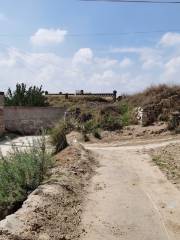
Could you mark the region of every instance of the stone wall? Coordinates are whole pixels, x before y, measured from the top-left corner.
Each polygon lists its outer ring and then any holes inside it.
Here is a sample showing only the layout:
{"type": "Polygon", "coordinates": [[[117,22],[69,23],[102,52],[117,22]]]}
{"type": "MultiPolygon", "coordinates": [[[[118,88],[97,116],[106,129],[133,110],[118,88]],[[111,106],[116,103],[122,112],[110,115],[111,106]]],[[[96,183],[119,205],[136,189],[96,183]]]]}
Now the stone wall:
{"type": "Polygon", "coordinates": [[[29,135],[38,133],[42,128],[47,129],[53,127],[58,121],[59,120],[63,118],[65,110],[65,108],[55,107],[4,107],[4,112],[5,128],[7,131],[20,133],[24,135],[29,135]]]}
{"type": "Polygon", "coordinates": [[[161,107],[158,105],[150,105],[148,106],[143,108],[142,121],[141,119],[142,123],[142,126],[146,126],[150,125],[159,119],[158,118],[158,117],[161,112],[161,107]]]}
{"type": "Polygon", "coordinates": [[[3,134],[5,130],[4,123],[4,93],[2,92],[0,92],[0,135],[2,135],[3,134]]]}
{"type": "MultiPolygon", "coordinates": [[[[143,126],[148,126],[159,120],[159,119],[163,112],[163,115],[167,114],[165,112],[166,109],[165,108],[163,109],[162,110],[161,105],[150,105],[143,108],[141,107],[135,109],[136,118],[139,124],[141,124],[143,126]]],[[[167,116],[169,113],[168,111],[167,116]]]]}

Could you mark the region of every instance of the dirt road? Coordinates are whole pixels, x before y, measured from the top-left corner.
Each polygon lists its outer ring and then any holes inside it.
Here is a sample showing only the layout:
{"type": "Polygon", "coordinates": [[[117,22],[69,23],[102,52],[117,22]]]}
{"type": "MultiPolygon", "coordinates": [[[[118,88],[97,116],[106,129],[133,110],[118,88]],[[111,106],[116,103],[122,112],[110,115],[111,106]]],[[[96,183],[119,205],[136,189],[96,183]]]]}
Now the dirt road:
{"type": "Polygon", "coordinates": [[[81,240],[114,240],[118,239],[129,240],[176,240],[180,239],[180,192],[176,189],[174,185],[170,183],[156,166],[152,163],[151,159],[146,150],[167,144],[175,140],[171,140],[164,142],[159,142],[145,144],[140,143],[131,145],[126,143],[122,145],[98,144],[86,145],[86,148],[90,149],[95,155],[101,166],[97,170],[97,174],[93,177],[91,186],[89,188],[88,194],[85,203],[82,221],[83,225],[83,233],[81,240]]]}

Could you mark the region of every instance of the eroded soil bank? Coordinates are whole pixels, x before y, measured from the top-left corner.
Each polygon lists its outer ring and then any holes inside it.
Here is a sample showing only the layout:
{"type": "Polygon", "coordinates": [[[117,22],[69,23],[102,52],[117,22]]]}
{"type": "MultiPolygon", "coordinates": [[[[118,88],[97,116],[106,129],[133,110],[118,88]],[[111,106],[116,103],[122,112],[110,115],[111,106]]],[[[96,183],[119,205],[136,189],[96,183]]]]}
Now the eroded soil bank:
{"type": "Polygon", "coordinates": [[[172,183],[180,190],[180,144],[174,143],[173,144],[169,144],[168,146],[152,150],[151,151],[152,158],[155,164],[158,165],[161,170],[172,183]]]}
{"type": "Polygon", "coordinates": [[[82,231],[79,227],[81,220],[82,204],[85,193],[85,190],[93,173],[96,164],[91,154],[77,143],[76,146],[71,146],[66,149],[56,156],[57,161],[55,167],[51,170],[50,177],[46,182],[35,190],[24,203],[21,209],[14,214],[9,216],[4,220],[0,222],[0,240],[34,240],[38,239],[49,240],[55,240],[78,239],[82,231]]]}

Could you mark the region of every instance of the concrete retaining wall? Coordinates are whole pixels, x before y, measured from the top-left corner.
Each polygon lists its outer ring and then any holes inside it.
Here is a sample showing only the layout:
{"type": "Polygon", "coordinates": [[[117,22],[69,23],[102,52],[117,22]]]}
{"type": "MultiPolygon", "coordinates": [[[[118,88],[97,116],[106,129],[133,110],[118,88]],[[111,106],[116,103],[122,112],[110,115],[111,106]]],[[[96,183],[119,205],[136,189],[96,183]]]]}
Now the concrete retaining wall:
{"type": "Polygon", "coordinates": [[[53,127],[56,123],[59,120],[63,118],[65,110],[65,108],[53,107],[5,107],[4,110],[4,115],[5,129],[8,131],[13,132],[17,132],[23,134],[35,134],[39,132],[39,130],[43,128],[46,129],[53,127]]]}

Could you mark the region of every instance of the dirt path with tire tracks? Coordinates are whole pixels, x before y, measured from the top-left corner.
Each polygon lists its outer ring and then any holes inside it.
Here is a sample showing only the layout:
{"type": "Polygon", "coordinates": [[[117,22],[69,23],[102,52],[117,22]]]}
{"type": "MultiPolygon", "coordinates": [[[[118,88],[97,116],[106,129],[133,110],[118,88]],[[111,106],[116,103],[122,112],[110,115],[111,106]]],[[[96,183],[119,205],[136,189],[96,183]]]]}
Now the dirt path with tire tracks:
{"type": "Polygon", "coordinates": [[[180,239],[180,192],[176,189],[174,185],[169,182],[159,169],[159,168],[152,163],[151,158],[147,152],[149,149],[164,146],[170,143],[180,141],[171,139],[167,141],[162,141],[135,144],[132,145],[128,143],[119,145],[105,144],[98,144],[86,145],[86,148],[92,151],[95,155],[100,164],[96,174],[93,178],[86,198],[82,220],[83,230],[83,234],[80,240],[114,240],[118,239],[129,240],[176,240],[180,239]]]}

